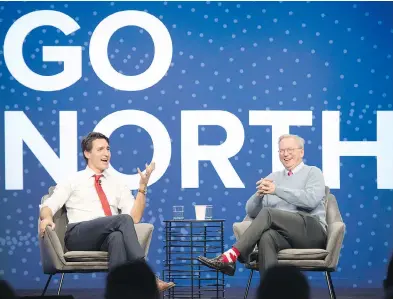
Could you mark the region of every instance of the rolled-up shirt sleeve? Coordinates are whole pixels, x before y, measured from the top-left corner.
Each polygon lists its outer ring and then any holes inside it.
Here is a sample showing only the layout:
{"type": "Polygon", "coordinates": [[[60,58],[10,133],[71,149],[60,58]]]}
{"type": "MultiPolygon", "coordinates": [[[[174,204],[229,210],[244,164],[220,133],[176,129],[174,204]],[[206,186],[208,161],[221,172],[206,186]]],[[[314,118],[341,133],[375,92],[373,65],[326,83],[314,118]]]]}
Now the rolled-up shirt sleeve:
{"type": "Polygon", "coordinates": [[[45,200],[43,204],[39,205],[39,206],[40,211],[43,207],[48,207],[52,211],[52,215],[53,215],[64,205],[71,195],[72,191],[72,188],[70,182],[66,181],[68,182],[62,182],[56,185],[52,195],[49,198],[45,200]]]}
{"type": "Polygon", "coordinates": [[[131,210],[134,204],[135,199],[127,185],[123,185],[120,187],[120,191],[118,207],[120,210],[122,215],[123,214],[130,214],[131,212],[131,210]]]}

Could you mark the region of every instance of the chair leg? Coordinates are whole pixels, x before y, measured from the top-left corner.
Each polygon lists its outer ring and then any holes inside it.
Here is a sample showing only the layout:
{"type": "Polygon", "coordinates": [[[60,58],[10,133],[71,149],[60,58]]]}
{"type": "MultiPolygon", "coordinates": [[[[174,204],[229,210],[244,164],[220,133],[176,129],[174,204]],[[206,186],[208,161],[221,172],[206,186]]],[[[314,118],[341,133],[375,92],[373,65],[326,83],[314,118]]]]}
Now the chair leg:
{"type": "Polygon", "coordinates": [[[48,279],[41,295],[42,296],[44,296],[47,290],[49,284],[53,275],[51,274],[48,279]]]}
{"type": "Polygon", "coordinates": [[[63,282],[64,277],[64,273],[62,273],[60,282],[58,291],[57,295],[60,295],[61,290],[63,282]]]}
{"type": "Polygon", "coordinates": [[[325,271],[325,274],[328,286],[330,297],[330,299],[336,299],[336,297],[333,284],[330,273],[331,272],[325,271]]]}
{"type": "Polygon", "coordinates": [[[251,283],[254,270],[251,270],[247,285],[244,297],[244,299],[247,299],[249,290],[251,283]]]}

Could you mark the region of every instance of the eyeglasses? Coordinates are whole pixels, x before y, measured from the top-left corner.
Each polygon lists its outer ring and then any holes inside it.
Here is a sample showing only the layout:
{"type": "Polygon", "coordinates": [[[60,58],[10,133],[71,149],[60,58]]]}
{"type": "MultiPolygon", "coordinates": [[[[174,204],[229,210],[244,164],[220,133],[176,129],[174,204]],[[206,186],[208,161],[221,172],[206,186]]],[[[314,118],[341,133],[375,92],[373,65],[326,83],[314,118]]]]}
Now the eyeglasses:
{"type": "Polygon", "coordinates": [[[284,149],[281,149],[278,151],[281,155],[285,153],[285,150],[288,154],[292,154],[293,153],[295,149],[302,149],[300,148],[288,148],[284,149]]]}

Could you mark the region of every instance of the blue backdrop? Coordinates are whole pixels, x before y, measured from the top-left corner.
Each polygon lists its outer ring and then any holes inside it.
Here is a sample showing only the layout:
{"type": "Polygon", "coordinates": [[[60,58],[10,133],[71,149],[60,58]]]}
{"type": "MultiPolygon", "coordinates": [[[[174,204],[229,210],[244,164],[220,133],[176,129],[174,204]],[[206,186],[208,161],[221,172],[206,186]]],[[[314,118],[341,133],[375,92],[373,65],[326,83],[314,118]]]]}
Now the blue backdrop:
{"type": "MultiPolygon", "coordinates": [[[[298,110],[313,111],[313,126],[292,127],[290,131],[306,138],[306,163],[322,167],[321,135],[323,110],[341,111],[340,133],[342,140],[376,140],[376,111],[392,110],[392,72],[393,24],[392,3],[364,2],[301,3],[171,2],[137,3],[114,2],[86,3],[70,2],[18,3],[0,3],[0,39],[4,41],[6,33],[15,20],[32,11],[45,9],[60,11],[74,18],[81,28],[69,37],[50,26],[34,30],[26,39],[23,52],[27,65],[41,75],[52,75],[62,71],[62,64],[42,61],[42,45],[84,46],[82,78],[70,87],[56,92],[35,91],[24,86],[11,76],[0,49],[0,134],[4,135],[4,116],[6,111],[23,111],[56,152],[59,146],[59,111],[78,111],[78,136],[85,136],[104,117],[116,111],[128,109],[143,110],[155,116],[164,124],[172,140],[172,153],[170,165],[162,178],[149,188],[149,201],[143,221],[154,223],[155,229],[149,256],[150,263],[156,272],[161,272],[163,258],[163,220],[172,218],[172,205],[184,205],[186,217],[194,218],[192,203],[214,205],[214,217],[226,219],[225,245],[233,244],[232,223],[243,219],[245,202],[255,189],[255,181],[272,171],[271,127],[249,126],[249,110],[298,110]],[[133,92],[118,91],[103,83],[90,67],[88,50],[90,37],[99,22],[109,15],[122,10],[146,10],[164,23],[170,34],[173,44],[172,64],[166,76],[151,88],[133,92]],[[240,119],[245,129],[245,142],[240,152],[230,160],[247,188],[226,189],[210,162],[200,162],[200,186],[196,189],[181,189],[181,110],[228,110],[240,119]]],[[[331,190],[337,197],[347,229],[338,270],[333,276],[336,285],[343,287],[380,287],[392,247],[392,190],[378,189],[376,183],[376,157],[341,157],[341,188],[331,190]]],[[[0,158],[0,273],[17,288],[43,287],[46,277],[42,274],[37,239],[37,220],[40,198],[55,182],[26,145],[24,151],[24,190],[5,190],[5,160],[0,158]]],[[[155,54],[150,35],[136,27],[127,27],[117,31],[110,40],[108,52],[113,67],[128,75],[137,75],[148,68],[155,54]]],[[[144,130],[135,126],[123,126],[111,135],[112,165],[116,169],[129,175],[152,158],[151,138],[144,130]]],[[[64,287],[104,287],[104,274],[68,275],[64,287]]],[[[227,136],[222,127],[206,127],[199,129],[199,144],[217,144],[227,136]]],[[[244,286],[248,272],[240,267],[235,277],[227,279],[228,286],[244,286]]],[[[324,284],[324,277],[319,273],[307,273],[313,284],[324,284]]],[[[0,137],[0,157],[4,157],[5,137],[0,137]]],[[[78,155],[78,170],[85,167],[83,157],[78,155]]]]}

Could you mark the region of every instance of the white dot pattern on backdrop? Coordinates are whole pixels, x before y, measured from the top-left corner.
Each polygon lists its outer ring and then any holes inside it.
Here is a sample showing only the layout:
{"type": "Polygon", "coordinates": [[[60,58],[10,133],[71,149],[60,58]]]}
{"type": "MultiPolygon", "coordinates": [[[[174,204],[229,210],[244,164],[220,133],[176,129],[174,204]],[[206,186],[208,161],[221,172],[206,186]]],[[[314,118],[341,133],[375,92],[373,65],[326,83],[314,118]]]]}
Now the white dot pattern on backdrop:
{"type": "MultiPolygon", "coordinates": [[[[164,258],[163,241],[163,220],[172,218],[172,205],[184,205],[186,218],[194,217],[192,203],[211,203],[215,218],[225,218],[225,248],[233,245],[232,223],[243,219],[245,202],[255,189],[255,181],[271,172],[271,128],[248,125],[248,110],[313,110],[313,125],[309,127],[293,127],[290,131],[306,138],[306,158],[308,164],[321,166],[321,115],[324,110],[341,111],[341,140],[376,140],[376,110],[392,110],[392,70],[393,28],[392,3],[238,3],[216,2],[180,3],[164,2],[140,3],[106,2],[90,4],[74,2],[68,4],[43,2],[39,3],[0,3],[1,39],[15,19],[35,10],[52,9],[66,13],[77,21],[81,28],[69,36],[64,36],[60,31],[48,26],[33,30],[26,39],[23,51],[27,66],[41,75],[52,75],[62,71],[63,63],[42,62],[42,46],[82,46],[83,64],[82,79],[65,90],[49,93],[33,91],[19,84],[9,73],[0,49],[0,106],[3,111],[23,111],[37,128],[54,151],[59,155],[59,111],[74,110],[78,112],[78,137],[83,138],[102,118],[115,111],[130,109],[143,110],[157,117],[166,127],[172,140],[172,157],[170,166],[163,177],[150,188],[143,221],[153,223],[155,230],[148,259],[156,273],[161,273],[164,258]],[[147,11],[157,17],[166,25],[173,41],[173,59],[166,76],[151,88],[137,92],[120,92],[98,80],[89,61],[89,40],[97,24],[112,13],[129,9],[147,11]],[[245,184],[246,189],[226,189],[209,161],[200,163],[200,186],[198,190],[180,188],[180,114],[182,110],[211,110],[227,110],[242,120],[246,135],[243,149],[230,161],[245,184]]],[[[338,200],[347,229],[338,270],[333,276],[338,287],[380,287],[391,250],[392,190],[378,190],[376,186],[376,163],[374,157],[358,158],[346,157],[341,159],[341,190],[332,190],[338,200]]],[[[40,198],[54,182],[29,149],[24,147],[24,191],[4,190],[4,171],[0,172],[0,261],[0,273],[16,287],[32,288],[46,281],[40,265],[36,223],[40,198]]],[[[109,42],[108,55],[112,66],[122,74],[135,75],[144,72],[152,62],[154,51],[150,36],[141,28],[127,27],[116,31],[109,42]]],[[[124,126],[115,131],[111,137],[112,165],[122,173],[133,173],[152,158],[152,139],[143,129],[133,126],[124,126]]],[[[226,133],[220,127],[204,126],[199,129],[199,144],[219,144],[225,141],[226,133]]],[[[82,287],[99,283],[104,285],[104,274],[74,275],[67,279],[67,287],[82,287]]],[[[249,272],[240,265],[236,278],[227,279],[227,286],[243,286],[249,272]]],[[[325,284],[322,273],[308,273],[312,284],[325,284]]],[[[78,157],[79,170],[86,166],[81,153],[78,157]]],[[[3,157],[4,139],[0,138],[0,153],[3,157]]],[[[4,161],[0,158],[0,169],[4,170],[4,161]]],[[[57,285],[60,280],[54,279],[51,284],[57,285]]]]}

